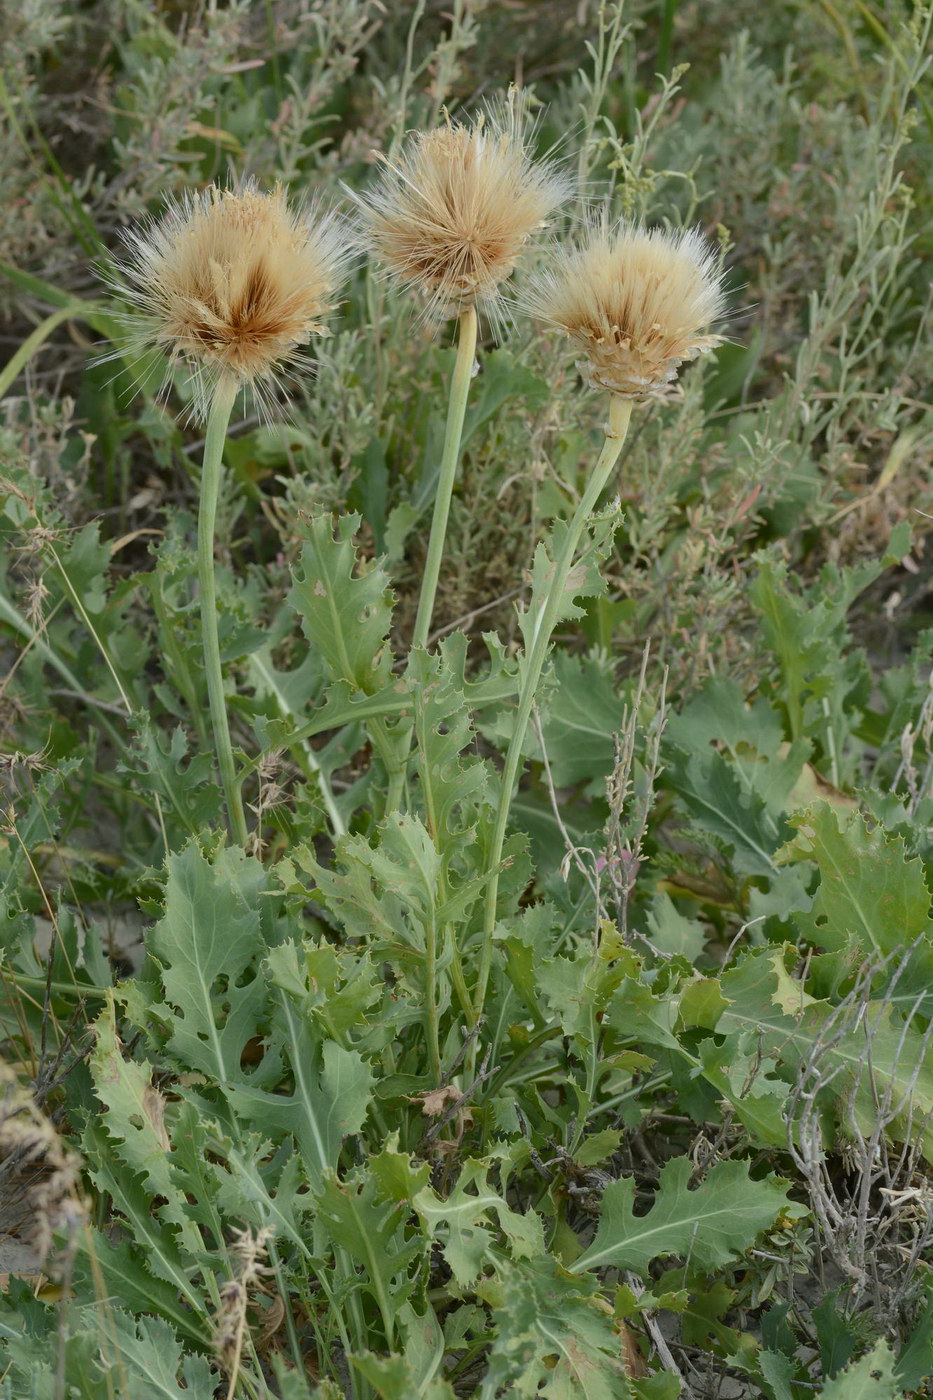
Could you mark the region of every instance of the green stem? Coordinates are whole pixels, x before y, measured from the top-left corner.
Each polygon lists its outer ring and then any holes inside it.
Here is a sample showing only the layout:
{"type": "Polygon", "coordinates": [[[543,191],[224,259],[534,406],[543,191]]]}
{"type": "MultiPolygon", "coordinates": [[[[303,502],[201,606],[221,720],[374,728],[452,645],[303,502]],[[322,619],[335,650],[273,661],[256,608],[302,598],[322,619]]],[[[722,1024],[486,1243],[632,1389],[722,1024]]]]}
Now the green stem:
{"type": "Polygon", "coordinates": [[[209,413],[203,454],[198,526],[198,572],[204,660],[216,755],[226,799],[229,821],[235,840],[244,846],[248,835],[242,797],[236,775],[226,708],[220,651],[214,565],[214,541],[216,514],[223,468],[222,459],[226,433],[237,391],[236,380],[227,377],[218,384],[209,413]]]}
{"type": "Polygon", "coordinates": [[[437,996],[437,927],[435,919],[431,917],[426,928],[425,971],[426,1033],[434,1083],[439,1086],[442,1077],[437,996]]]}
{"type": "Polygon", "coordinates": [[[481,1017],[491,968],[501,860],[511,803],[522,760],[522,750],[536,692],[564,595],[566,583],[585,524],[615,468],[627,430],[632,408],[632,401],[611,396],[609,422],[601,453],[566,533],[522,675],[515,722],[502,775],[495,829],[487,863],[489,878],[486,890],[483,945],[477,982],[473,1002],[476,1021],[481,1017]]]}
{"type": "Polygon", "coordinates": [[[384,815],[401,810],[406,778],[408,749],[410,737],[406,739],[391,732],[383,719],[374,722],[371,732],[373,743],[381,758],[386,771],[388,784],[384,815]]]}
{"type": "Polygon", "coordinates": [[[458,462],[463,426],[475,356],[477,333],[477,318],[475,309],[472,305],[465,308],[460,315],[458,349],[451,385],[445,439],[434,507],[429,544],[412,643],[413,647],[425,648],[430,631],[452,495],[458,462]]]}

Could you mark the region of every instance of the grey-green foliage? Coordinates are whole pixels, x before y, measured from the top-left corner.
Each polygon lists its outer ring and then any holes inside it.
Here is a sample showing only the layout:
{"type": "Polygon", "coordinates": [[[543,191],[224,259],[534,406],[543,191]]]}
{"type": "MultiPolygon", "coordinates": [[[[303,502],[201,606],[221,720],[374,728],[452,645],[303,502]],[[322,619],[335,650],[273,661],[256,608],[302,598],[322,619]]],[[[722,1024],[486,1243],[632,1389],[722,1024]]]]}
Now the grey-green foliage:
{"type": "Polygon", "coordinates": [[[83,1161],[82,1192],[58,1247],[64,1296],[14,1279],[0,1294],[1,1386],[12,1396],[205,1397],[230,1386],[214,1347],[250,1241],[256,1248],[236,1395],[315,1400],[541,1394],[559,1400],[676,1396],[664,1352],[770,1397],[919,1392],[932,1368],[922,1179],[932,1153],[929,638],[906,657],[919,616],[929,319],[925,311],[928,7],[663,6],[675,23],[663,65],[659,5],[384,6],[372,0],[197,8],[41,2],[19,8],[4,28],[0,231],[13,343],[76,293],[86,302],[32,359],[4,405],[0,449],[3,809],[0,836],[4,1044],[83,1161]],[[566,349],[517,319],[500,343],[484,328],[438,603],[439,644],[406,656],[439,458],[452,351],[370,267],[356,274],[311,392],[271,427],[237,417],[218,540],[231,716],[261,842],[245,855],[219,834],[190,550],[199,435],[87,362],[87,334],[114,334],[90,298],[89,252],[171,192],[241,170],[329,200],[371,178],[369,153],[505,84],[520,48],[527,84],[545,104],[538,145],[553,139],[616,213],[702,225],[722,244],[737,307],[720,352],[683,375],[683,401],[641,410],[617,479],[623,508],[595,518],[540,692],[504,854],[485,1014],[474,1007],[490,834],[524,661],[561,536],[593,462],[605,405],[583,393],[566,349]],[[148,922],[142,955],[109,936],[142,900],[148,922]],[[627,1375],[637,1346],[651,1374],[627,1375]]]}

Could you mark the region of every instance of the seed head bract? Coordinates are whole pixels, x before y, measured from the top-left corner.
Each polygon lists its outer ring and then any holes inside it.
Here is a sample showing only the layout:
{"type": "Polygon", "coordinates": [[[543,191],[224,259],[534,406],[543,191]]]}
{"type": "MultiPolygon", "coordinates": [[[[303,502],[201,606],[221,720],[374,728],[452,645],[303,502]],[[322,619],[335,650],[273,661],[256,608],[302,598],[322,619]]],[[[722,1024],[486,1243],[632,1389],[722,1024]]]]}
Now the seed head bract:
{"type": "Polygon", "coordinates": [[[374,188],[355,198],[361,215],[363,240],[393,281],[422,295],[425,318],[434,322],[474,304],[495,318],[499,309],[500,285],[510,275],[528,240],[570,192],[570,180],[553,160],[534,161],[528,150],[529,131],[519,95],[511,93],[508,102],[476,117],[470,125],[447,120],[435,130],[412,134],[397,161],[383,157],[383,172],[374,188]]]}
{"type": "Polygon", "coordinates": [[[157,348],[173,365],[182,364],[190,370],[194,416],[205,417],[217,384],[224,379],[252,389],[260,412],[270,409],[276,387],[308,364],[298,352],[313,336],[328,334],[324,319],[335,309],[336,295],[347,267],[349,242],[339,217],[313,208],[291,208],[281,187],[265,194],[250,182],[233,189],[210,188],[169,203],[161,217],[123,233],[128,255],[108,279],[128,303],[125,319],[130,347],[136,354],[157,348]]]}
{"type": "Polygon", "coordinates": [[[592,223],[579,239],[556,249],[550,266],[537,275],[521,297],[522,308],[545,324],[565,333],[584,354],[577,366],[591,385],[635,401],[665,394],[682,364],[720,344],[722,337],[706,330],[724,313],[725,301],[716,254],[698,231],[649,229],[623,222],[613,228],[601,221],[592,223]]]}

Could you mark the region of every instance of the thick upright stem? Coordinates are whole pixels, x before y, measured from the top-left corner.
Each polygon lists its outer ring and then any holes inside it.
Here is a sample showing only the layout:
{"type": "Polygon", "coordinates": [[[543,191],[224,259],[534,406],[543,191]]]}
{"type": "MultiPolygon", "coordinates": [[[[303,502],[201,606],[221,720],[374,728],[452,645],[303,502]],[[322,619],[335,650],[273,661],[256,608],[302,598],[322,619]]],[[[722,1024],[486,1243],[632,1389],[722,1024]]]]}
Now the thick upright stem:
{"type": "Polygon", "coordinates": [[[502,775],[495,828],[487,864],[489,876],[485,895],[484,931],[479,970],[473,1001],[476,1020],[482,1013],[491,965],[498,895],[499,871],[513,792],[522,760],[522,750],[536,692],[558,616],[566,584],[584,527],[615,467],[626,435],[632,408],[632,401],[613,396],[610,400],[609,424],[601,453],[566,533],[526,661],[519,691],[516,717],[502,775]]]}
{"type": "Polygon", "coordinates": [[[475,308],[471,305],[463,310],[460,317],[457,356],[451,384],[445,439],[434,507],[429,544],[412,643],[413,647],[425,647],[429,636],[444,546],[451,501],[458,463],[463,426],[474,362],[477,336],[477,318],[475,308]]]}
{"type": "Polygon", "coordinates": [[[216,757],[224,790],[231,832],[238,843],[245,846],[248,834],[240,787],[237,781],[226,709],[220,651],[214,566],[214,540],[216,515],[222,472],[222,457],[226,433],[237,391],[236,381],[224,378],[218,385],[210,408],[204,445],[198,523],[198,573],[202,630],[202,644],[216,757]]]}
{"type": "Polygon", "coordinates": [[[431,917],[426,932],[425,969],[426,1035],[433,1079],[438,1086],[441,1082],[442,1072],[440,1053],[439,1020],[437,997],[437,946],[438,930],[435,920],[431,917]]]}

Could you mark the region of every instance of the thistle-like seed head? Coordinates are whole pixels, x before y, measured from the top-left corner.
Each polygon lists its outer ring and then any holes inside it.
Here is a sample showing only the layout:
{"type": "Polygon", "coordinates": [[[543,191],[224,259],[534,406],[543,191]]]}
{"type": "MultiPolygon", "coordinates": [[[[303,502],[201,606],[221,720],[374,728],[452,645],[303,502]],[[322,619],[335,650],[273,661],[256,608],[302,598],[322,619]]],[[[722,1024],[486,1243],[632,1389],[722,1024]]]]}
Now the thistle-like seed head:
{"type": "Polygon", "coordinates": [[[131,349],[138,353],[156,349],[190,370],[194,416],[205,417],[213,394],[221,380],[252,388],[259,410],[270,409],[275,388],[308,363],[296,352],[315,335],[328,335],[324,320],[335,309],[336,295],[347,266],[349,241],[339,218],[313,209],[291,209],[280,186],[267,195],[248,182],[232,191],[213,187],[169,204],[162,217],[123,233],[129,256],[108,280],[131,305],[126,317],[131,349]]]}
{"type": "Polygon", "coordinates": [[[373,190],[355,198],[362,217],[364,242],[392,279],[424,296],[426,320],[437,321],[475,304],[495,318],[500,306],[500,284],[510,275],[528,239],[570,193],[570,180],[553,160],[534,161],[529,153],[523,105],[513,92],[502,109],[478,116],[469,126],[449,121],[434,131],[414,133],[396,163],[384,158],[382,178],[373,190]]]}
{"type": "Polygon", "coordinates": [[[638,400],[666,394],[681,365],[721,343],[722,336],[702,332],[724,313],[725,299],[715,253],[697,230],[670,232],[623,223],[612,229],[600,222],[591,226],[579,241],[558,249],[553,266],[539,275],[522,297],[522,307],[542,322],[567,334],[584,353],[577,365],[587,382],[621,397],[638,400]]]}

